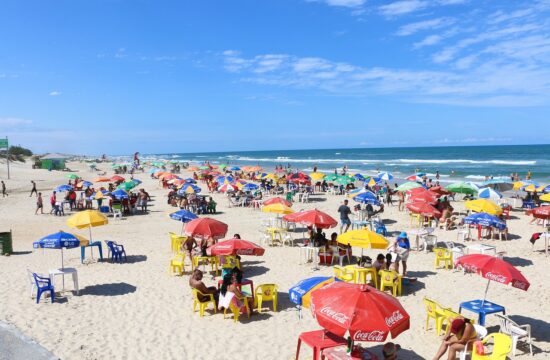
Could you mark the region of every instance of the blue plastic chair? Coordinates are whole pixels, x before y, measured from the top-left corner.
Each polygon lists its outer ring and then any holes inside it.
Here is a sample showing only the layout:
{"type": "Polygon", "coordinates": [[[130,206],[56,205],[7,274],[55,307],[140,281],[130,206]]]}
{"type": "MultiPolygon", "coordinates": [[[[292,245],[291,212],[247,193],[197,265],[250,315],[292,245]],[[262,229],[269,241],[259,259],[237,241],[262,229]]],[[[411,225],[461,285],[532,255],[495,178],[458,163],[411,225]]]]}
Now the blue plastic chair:
{"type": "Polygon", "coordinates": [[[43,292],[47,292],[48,290],[50,293],[51,301],[53,304],[55,295],[54,287],[51,282],[51,279],[47,277],[43,277],[36,274],[37,273],[32,273],[35,281],[37,290],[36,303],[38,304],[40,300],[40,298],[43,292]]]}
{"type": "Polygon", "coordinates": [[[380,223],[376,223],[376,225],[375,232],[384,236],[387,236],[387,230],[384,224],[380,223]]]}
{"type": "Polygon", "coordinates": [[[116,244],[115,242],[106,240],[107,241],[105,241],[109,249],[109,252],[112,260],[119,262],[122,262],[122,256],[124,256],[124,261],[127,261],[126,253],[123,245],[116,244]]]}

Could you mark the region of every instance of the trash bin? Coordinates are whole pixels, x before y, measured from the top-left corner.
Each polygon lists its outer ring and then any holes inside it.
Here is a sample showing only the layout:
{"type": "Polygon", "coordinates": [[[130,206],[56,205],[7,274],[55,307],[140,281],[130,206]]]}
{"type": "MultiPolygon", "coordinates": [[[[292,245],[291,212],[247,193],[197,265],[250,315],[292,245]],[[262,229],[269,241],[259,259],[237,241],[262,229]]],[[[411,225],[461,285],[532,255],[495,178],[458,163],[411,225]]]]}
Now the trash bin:
{"type": "Polygon", "coordinates": [[[8,232],[0,232],[0,255],[10,254],[13,252],[12,245],[12,232],[10,231],[8,232]]]}

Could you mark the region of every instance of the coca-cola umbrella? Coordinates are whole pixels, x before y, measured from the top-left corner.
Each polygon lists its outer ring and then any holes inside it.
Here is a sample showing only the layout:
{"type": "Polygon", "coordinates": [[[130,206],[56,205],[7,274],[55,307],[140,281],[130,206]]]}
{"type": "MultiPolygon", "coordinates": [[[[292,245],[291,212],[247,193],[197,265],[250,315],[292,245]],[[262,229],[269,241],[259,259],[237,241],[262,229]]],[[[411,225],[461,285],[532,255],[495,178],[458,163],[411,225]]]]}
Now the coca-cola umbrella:
{"type": "Polygon", "coordinates": [[[314,291],[311,296],[311,310],[320,325],[332,333],[341,336],[345,336],[347,332],[353,341],[384,342],[390,333],[393,339],[410,328],[410,319],[409,315],[397,299],[368,285],[364,285],[341,282],[334,282],[314,291]]]}
{"type": "Polygon", "coordinates": [[[261,256],[265,253],[265,249],[254,243],[246,240],[233,238],[234,239],[225,240],[218,243],[208,248],[212,256],[225,255],[246,255],[261,256]]]}
{"type": "Polygon", "coordinates": [[[429,191],[435,193],[438,197],[443,196],[450,195],[451,193],[451,192],[446,190],[441,186],[434,186],[430,188],[429,187],[429,191]]]}
{"type": "Polygon", "coordinates": [[[415,188],[408,191],[406,192],[411,196],[411,200],[414,202],[424,202],[430,204],[435,204],[437,201],[437,195],[434,193],[427,190],[423,188],[415,188]]]}
{"type": "Polygon", "coordinates": [[[439,218],[441,217],[441,212],[431,205],[425,202],[417,201],[416,201],[406,205],[407,209],[408,209],[412,212],[424,216],[439,218]]]}
{"type": "Polygon", "coordinates": [[[531,215],[532,215],[536,218],[543,219],[550,219],[550,205],[546,205],[548,206],[543,206],[531,209],[531,210],[526,211],[526,214],[531,215]]]}
{"type": "Polygon", "coordinates": [[[265,206],[273,204],[282,204],[288,207],[292,207],[292,203],[280,197],[273,197],[275,198],[268,199],[263,202],[264,207],[265,206]]]}
{"type": "Polygon", "coordinates": [[[481,254],[473,254],[459,257],[455,262],[455,267],[460,266],[467,271],[477,273],[488,280],[482,304],[485,300],[491,280],[503,284],[510,284],[514,287],[525,291],[529,288],[530,284],[520,271],[516,269],[513,265],[503,260],[493,256],[481,254]]]}
{"type": "Polygon", "coordinates": [[[201,238],[207,238],[211,237],[215,239],[219,239],[225,237],[228,229],[228,225],[224,223],[214,219],[205,217],[192,220],[186,224],[184,229],[184,233],[189,236],[201,238]]]}
{"type": "Polygon", "coordinates": [[[293,222],[302,224],[308,226],[314,226],[318,228],[326,229],[334,227],[339,223],[329,215],[317,209],[305,211],[283,216],[283,220],[289,222],[293,222]]]}

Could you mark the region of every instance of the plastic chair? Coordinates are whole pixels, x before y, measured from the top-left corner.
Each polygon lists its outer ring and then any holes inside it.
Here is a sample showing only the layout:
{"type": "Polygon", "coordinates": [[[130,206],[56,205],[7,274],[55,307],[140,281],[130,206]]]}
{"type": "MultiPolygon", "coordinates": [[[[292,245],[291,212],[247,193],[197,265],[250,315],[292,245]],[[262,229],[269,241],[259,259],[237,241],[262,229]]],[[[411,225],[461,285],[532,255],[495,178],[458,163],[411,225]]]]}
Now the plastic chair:
{"type": "Polygon", "coordinates": [[[469,237],[470,231],[468,227],[459,226],[457,229],[457,243],[460,239],[463,241],[467,241],[465,240],[469,237]]]}
{"type": "Polygon", "coordinates": [[[262,303],[265,301],[273,301],[273,311],[276,312],[277,310],[278,288],[277,284],[261,284],[256,287],[255,292],[255,299],[257,303],[258,313],[261,313],[262,307],[262,303]]]}
{"type": "Polygon", "coordinates": [[[336,278],[345,282],[351,283],[354,279],[354,275],[353,274],[348,272],[343,267],[337,266],[333,266],[334,275],[336,278]]]}
{"type": "Polygon", "coordinates": [[[511,337],[505,334],[499,333],[493,333],[484,338],[481,342],[482,346],[486,344],[491,340],[493,340],[493,350],[491,354],[479,354],[476,346],[473,347],[472,352],[472,360],[506,360],[507,356],[511,351],[512,345],[512,341],[511,337]]]}
{"type": "Polygon", "coordinates": [[[172,274],[176,273],[181,276],[185,271],[185,262],[184,264],[185,254],[181,253],[176,255],[170,260],[170,270],[172,274]]]}
{"type": "Polygon", "coordinates": [[[375,232],[378,234],[385,236],[387,236],[387,230],[384,224],[379,222],[377,222],[376,225],[375,232]]]}
{"type": "Polygon", "coordinates": [[[200,312],[200,317],[203,317],[204,313],[204,311],[208,306],[208,304],[212,304],[212,305],[214,309],[214,313],[217,313],[216,305],[215,301],[214,296],[213,294],[204,294],[198,290],[196,289],[192,289],[194,299],[193,306],[193,312],[196,312],[196,306],[198,303],[200,312]],[[199,295],[204,297],[208,297],[209,299],[205,301],[200,301],[199,299],[199,295]]]}
{"type": "MultiPolygon", "coordinates": [[[[442,308],[441,310],[443,317],[440,324],[440,332],[437,333],[438,337],[441,333],[441,331],[445,333],[446,333],[451,324],[454,319],[461,317],[463,317],[461,314],[456,312],[450,308],[442,308]],[[444,329],[442,328],[445,327],[444,329]]],[[[472,319],[470,322],[473,323],[472,319]]]]}
{"type": "Polygon", "coordinates": [[[169,234],[171,241],[171,248],[172,252],[176,254],[177,253],[181,251],[182,244],[184,243],[187,238],[188,237],[183,236],[179,236],[173,232],[169,232],[169,234]]]}
{"type": "Polygon", "coordinates": [[[435,260],[434,267],[437,271],[437,269],[440,265],[442,261],[446,269],[453,269],[453,256],[451,251],[445,248],[434,248],[435,256],[435,260]]]}
{"type": "Polygon", "coordinates": [[[115,219],[118,217],[121,219],[123,215],[122,212],[122,204],[113,204],[112,207],[113,214],[113,218],[115,219]]]}
{"type": "Polygon", "coordinates": [[[291,190],[290,192],[287,192],[286,196],[286,200],[292,203],[293,201],[294,194],[291,190]]]}
{"type": "Polygon", "coordinates": [[[425,329],[427,332],[429,325],[429,320],[434,318],[435,323],[436,335],[439,335],[441,332],[442,324],[445,317],[443,312],[443,308],[435,301],[424,297],[423,300],[426,310],[426,325],[425,329]]]}
{"type": "Polygon", "coordinates": [[[511,336],[512,340],[512,352],[513,356],[515,356],[517,345],[518,340],[523,338],[527,338],[526,342],[529,344],[530,351],[531,357],[533,354],[532,347],[531,332],[531,328],[529,324],[523,325],[519,325],[512,320],[508,317],[500,314],[495,314],[498,316],[500,323],[500,332],[505,334],[511,336]]]}
{"type": "Polygon", "coordinates": [[[463,248],[460,247],[452,241],[446,241],[445,244],[446,248],[452,252],[453,256],[453,260],[457,259],[462,256],[465,255],[463,248]]]}
{"type": "Polygon", "coordinates": [[[285,244],[286,244],[291,247],[294,245],[294,242],[290,234],[289,233],[285,233],[282,240],[282,245],[285,246],[285,244]]]}
{"type": "Polygon", "coordinates": [[[402,276],[395,271],[383,270],[379,270],[380,280],[380,291],[384,291],[385,287],[391,287],[392,289],[393,296],[400,296],[402,291],[402,276]]]}
{"type": "Polygon", "coordinates": [[[55,295],[54,286],[53,286],[50,278],[48,277],[44,277],[40,276],[35,273],[32,273],[37,291],[36,301],[37,305],[40,301],[40,298],[43,292],[50,292],[50,296],[52,304],[54,301],[55,295]]]}
{"type": "Polygon", "coordinates": [[[433,248],[432,249],[436,247],[437,241],[437,236],[432,234],[428,234],[423,236],[423,249],[425,253],[428,253],[428,246],[430,246],[433,248]]]}
{"type": "Polygon", "coordinates": [[[126,253],[123,245],[120,245],[112,241],[106,240],[105,241],[109,250],[109,252],[108,257],[110,254],[111,258],[111,261],[116,261],[121,263],[123,259],[122,258],[124,255],[124,260],[127,261],[126,253]]]}
{"type": "Polygon", "coordinates": [[[467,355],[471,355],[471,351],[468,350],[469,344],[470,343],[476,341],[480,341],[487,336],[488,330],[484,327],[480,325],[476,324],[472,325],[474,326],[476,334],[476,338],[475,340],[471,340],[466,343],[465,350],[458,352],[459,359],[461,360],[465,360],[467,359],[467,355]]]}
{"type": "Polygon", "coordinates": [[[203,271],[205,263],[209,263],[211,267],[211,271],[215,271],[216,275],[218,272],[218,262],[216,258],[217,257],[207,256],[194,256],[192,260],[193,265],[193,269],[198,268],[202,263],[203,267],[203,271]]]}

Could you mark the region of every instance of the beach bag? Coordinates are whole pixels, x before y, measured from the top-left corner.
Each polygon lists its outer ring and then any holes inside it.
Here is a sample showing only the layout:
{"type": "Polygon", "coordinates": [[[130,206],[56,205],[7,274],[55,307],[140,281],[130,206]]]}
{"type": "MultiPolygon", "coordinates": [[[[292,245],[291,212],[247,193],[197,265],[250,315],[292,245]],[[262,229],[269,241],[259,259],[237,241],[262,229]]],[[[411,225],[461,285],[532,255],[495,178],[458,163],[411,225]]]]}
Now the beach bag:
{"type": "Polygon", "coordinates": [[[479,355],[484,355],[485,353],[485,349],[482,341],[475,341],[473,346],[474,348],[475,353],[479,355]]]}

